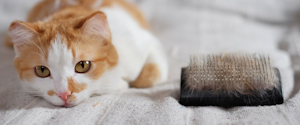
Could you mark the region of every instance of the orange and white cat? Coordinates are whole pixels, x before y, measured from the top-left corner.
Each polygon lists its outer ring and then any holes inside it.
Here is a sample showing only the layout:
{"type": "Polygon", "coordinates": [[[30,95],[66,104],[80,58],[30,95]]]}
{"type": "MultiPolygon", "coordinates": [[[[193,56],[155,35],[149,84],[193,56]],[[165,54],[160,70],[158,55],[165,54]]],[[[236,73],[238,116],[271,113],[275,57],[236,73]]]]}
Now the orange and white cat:
{"type": "Polygon", "coordinates": [[[167,60],[164,54],[162,45],[147,29],[147,23],[139,11],[132,5],[122,0],[43,0],[33,8],[28,17],[28,22],[18,21],[12,22],[9,28],[9,35],[15,49],[16,55],[14,64],[18,72],[22,87],[28,92],[34,95],[43,97],[52,104],[60,106],[74,106],[87,99],[94,94],[103,94],[126,90],[129,86],[140,88],[149,87],[167,80],[168,68],[167,60]]]}

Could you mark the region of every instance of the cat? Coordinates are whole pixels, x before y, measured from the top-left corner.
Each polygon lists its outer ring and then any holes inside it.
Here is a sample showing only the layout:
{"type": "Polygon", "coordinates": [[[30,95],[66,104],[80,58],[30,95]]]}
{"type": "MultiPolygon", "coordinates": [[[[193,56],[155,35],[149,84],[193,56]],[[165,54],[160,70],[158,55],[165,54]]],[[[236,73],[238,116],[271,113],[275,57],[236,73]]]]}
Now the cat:
{"type": "Polygon", "coordinates": [[[148,25],[143,16],[136,7],[122,0],[43,0],[34,7],[28,16],[27,22],[19,21],[12,22],[9,28],[8,33],[11,39],[16,54],[14,64],[20,79],[22,88],[27,92],[33,95],[42,97],[53,105],[69,107],[76,106],[93,95],[99,95],[117,92],[126,90],[130,87],[143,88],[149,87],[166,81],[168,76],[168,62],[162,44],[152,35],[148,29],[148,25]]]}

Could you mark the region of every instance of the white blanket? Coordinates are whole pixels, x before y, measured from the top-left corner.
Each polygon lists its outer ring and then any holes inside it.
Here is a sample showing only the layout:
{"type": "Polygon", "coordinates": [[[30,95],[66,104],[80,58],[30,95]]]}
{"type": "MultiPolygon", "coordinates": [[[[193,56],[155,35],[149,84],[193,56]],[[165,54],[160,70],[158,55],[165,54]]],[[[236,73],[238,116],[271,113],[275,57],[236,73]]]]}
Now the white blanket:
{"type": "MultiPolygon", "coordinates": [[[[50,104],[41,98],[33,97],[24,92],[20,88],[19,81],[13,65],[14,52],[0,44],[0,124],[79,124],[77,125],[87,124],[202,124],[300,124],[300,106],[299,79],[294,82],[294,76],[292,67],[291,57],[294,53],[289,53],[278,48],[280,47],[286,50],[291,50],[292,44],[288,41],[293,41],[296,35],[291,35],[290,24],[292,23],[300,9],[300,2],[296,0],[201,0],[129,0],[136,3],[143,12],[150,23],[152,32],[160,39],[165,46],[168,55],[170,67],[169,81],[165,83],[151,88],[143,89],[136,89],[132,88],[125,92],[93,97],[75,107],[70,108],[56,107],[50,104]],[[226,109],[212,106],[202,107],[184,107],[178,103],[179,96],[180,72],[181,67],[188,66],[189,54],[202,53],[221,53],[223,52],[236,52],[265,53],[270,54],[272,60],[275,66],[279,68],[282,76],[283,88],[285,100],[284,104],[272,106],[244,107],[237,107],[226,109]]],[[[4,35],[11,21],[18,19],[24,20],[28,11],[38,0],[0,0],[0,34],[4,35]]],[[[294,75],[299,76],[299,72],[294,75]]]]}

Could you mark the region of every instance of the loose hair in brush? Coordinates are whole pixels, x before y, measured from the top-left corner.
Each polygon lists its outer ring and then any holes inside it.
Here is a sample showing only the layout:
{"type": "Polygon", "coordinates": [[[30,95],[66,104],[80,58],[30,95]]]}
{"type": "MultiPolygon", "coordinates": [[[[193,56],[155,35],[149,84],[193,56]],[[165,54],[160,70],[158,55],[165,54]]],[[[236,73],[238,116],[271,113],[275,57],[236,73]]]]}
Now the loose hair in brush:
{"type": "MultiPolygon", "coordinates": [[[[190,98],[202,100],[206,98],[219,102],[223,100],[222,104],[219,106],[252,105],[265,105],[263,101],[268,102],[265,104],[271,104],[272,100],[277,99],[271,97],[275,95],[282,98],[281,85],[280,77],[278,69],[274,68],[273,67],[269,56],[261,54],[222,54],[220,55],[194,55],[190,57],[190,62],[189,66],[183,69],[182,74],[182,95],[181,102],[189,100],[185,100],[190,98]],[[241,103],[237,104],[238,100],[242,100],[243,104],[241,103]],[[271,99],[266,101],[267,97],[271,99]],[[232,102],[226,100],[228,99],[232,101],[232,102]]],[[[204,103],[199,104],[201,105],[209,102],[208,100],[204,103]]],[[[209,104],[212,105],[220,105],[218,104],[209,104]]]]}

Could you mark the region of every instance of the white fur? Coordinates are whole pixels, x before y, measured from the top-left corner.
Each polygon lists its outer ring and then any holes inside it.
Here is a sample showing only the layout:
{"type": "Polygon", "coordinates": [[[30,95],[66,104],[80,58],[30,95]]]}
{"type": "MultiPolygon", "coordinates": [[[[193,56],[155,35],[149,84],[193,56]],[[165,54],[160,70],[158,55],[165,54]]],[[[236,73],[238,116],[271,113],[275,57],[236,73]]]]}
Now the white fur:
{"type": "Polygon", "coordinates": [[[116,49],[119,56],[119,61],[117,66],[107,71],[97,80],[92,80],[83,73],[76,73],[74,69],[75,65],[80,61],[77,57],[74,58],[71,50],[64,44],[59,33],[57,33],[56,37],[52,43],[48,55],[48,59],[45,66],[49,68],[52,78],[42,78],[36,77],[33,82],[24,81],[23,88],[33,94],[43,97],[54,105],[64,105],[64,101],[56,95],[50,96],[46,93],[50,90],[53,90],[57,93],[63,93],[68,91],[68,83],[67,78],[70,77],[79,83],[87,83],[87,88],[79,93],[73,93],[76,97],[77,101],[73,102],[67,101],[71,105],[76,105],[94,94],[104,94],[127,90],[129,82],[133,82],[139,75],[144,65],[148,63],[153,63],[157,65],[160,71],[160,78],[155,84],[161,83],[167,80],[168,72],[167,58],[164,54],[162,45],[160,43],[150,32],[144,29],[124,10],[117,6],[114,7],[101,9],[107,16],[108,21],[112,37],[112,42],[116,49]]]}
{"type": "Polygon", "coordinates": [[[167,59],[164,53],[163,48],[160,42],[148,31],[144,29],[124,10],[118,6],[113,6],[115,7],[101,9],[107,16],[108,21],[112,36],[112,43],[116,48],[119,55],[119,59],[123,74],[122,78],[129,82],[133,81],[137,78],[143,67],[147,63],[152,63],[157,64],[160,71],[161,77],[156,83],[161,83],[167,80],[168,72],[168,68],[167,59]]]}
{"type": "Polygon", "coordinates": [[[71,77],[75,75],[74,68],[75,65],[74,65],[72,61],[74,60],[73,58],[72,51],[70,50],[68,50],[67,46],[62,43],[60,35],[61,34],[57,34],[55,39],[48,54],[48,62],[47,62],[49,70],[51,71],[51,75],[55,83],[54,84],[55,88],[54,89],[56,93],[63,93],[68,91],[68,84],[67,77],[71,77]]]}

